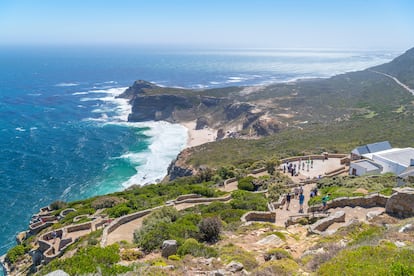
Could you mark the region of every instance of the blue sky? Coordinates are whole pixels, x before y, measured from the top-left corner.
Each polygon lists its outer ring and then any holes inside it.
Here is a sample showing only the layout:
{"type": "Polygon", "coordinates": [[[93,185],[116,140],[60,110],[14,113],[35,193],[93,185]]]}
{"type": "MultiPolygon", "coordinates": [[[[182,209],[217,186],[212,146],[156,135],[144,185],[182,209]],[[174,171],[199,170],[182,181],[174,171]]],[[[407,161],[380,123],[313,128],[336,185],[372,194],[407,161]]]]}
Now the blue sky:
{"type": "Polygon", "coordinates": [[[287,0],[283,1],[273,0],[236,1],[230,0],[186,0],[119,0],[115,1],[95,0],[43,0],[39,1],[27,0],[0,0],[0,44],[16,45],[49,44],[115,44],[138,45],[159,45],[170,46],[179,45],[208,47],[319,48],[403,49],[414,47],[414,1],[348,0],[287,0]]]}

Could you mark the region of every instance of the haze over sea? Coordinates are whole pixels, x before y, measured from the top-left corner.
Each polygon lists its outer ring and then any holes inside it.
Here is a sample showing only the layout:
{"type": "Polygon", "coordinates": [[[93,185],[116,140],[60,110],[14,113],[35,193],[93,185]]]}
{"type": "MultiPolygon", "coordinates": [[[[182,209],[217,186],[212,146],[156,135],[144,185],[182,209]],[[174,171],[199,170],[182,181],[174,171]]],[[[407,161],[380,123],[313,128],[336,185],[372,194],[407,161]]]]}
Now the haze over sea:
{"type": "Polygon", "coordinates": [[[0,255],[14,244],[14,235],[26,229],[30,218],[39,208],[57,200],[69,201],[121,190],[133,184],[143,184],[159,181],[166,173],[167,166],[185,146],[187,135],[186,129],[179,125],[173,125],[161,122],[133,123],[126,122],[130,108],[126,100],[114,98],[137,79],[147,80],[165,86],[174,86],[199,89],[235,85],[260,85],[294,80],[300,78],[327,77],[337,74],[366,68],[390,61],[398,52],[342,50],[331,50],[299,49],[295,50],[273,49],[258,49],[194,50],[158,48],[52,48],[4,48],[0,49],[0,211],[0,255]]]}

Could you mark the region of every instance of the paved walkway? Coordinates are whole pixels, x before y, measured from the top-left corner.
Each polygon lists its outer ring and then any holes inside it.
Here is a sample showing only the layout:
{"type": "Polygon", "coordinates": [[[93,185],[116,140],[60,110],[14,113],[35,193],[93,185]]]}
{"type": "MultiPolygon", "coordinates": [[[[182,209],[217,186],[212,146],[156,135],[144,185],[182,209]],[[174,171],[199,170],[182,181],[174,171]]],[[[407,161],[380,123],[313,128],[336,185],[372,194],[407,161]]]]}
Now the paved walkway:
{"type": "Polygon", "coordinates": [[[285,226],[285,222],[289,219],[290,216],[297,215],[307,214],[308,205],[308,201],[310,197],[310,192],[315,186],[316,188],[316,184],[308,184],[303,186],[304,194],[305,198],[304,205],[304,213],[299,213],[299,199],[297,198],[291,199],[289,210],[286,210],[286,205],[282,205],[282,209],[277,209],[276,212],[276,223],[274,223],[278,226],[285,226]]]}
{"type": "MultiPolygon", "coordinates": [[[[286,170],[285,174],[292,178],[293,181],[297,183],[309,179],[316,178],[319,176],[325,177],[325,173],[330,172],[343,166],[340,163],[340,158],[329,158],[325,160],[313,160],[313,166],[307,166],[306,160],[302,160],[301,165],[298,176],[291,176],[286,170]],[[305,166],[302,164],[305,163],[305,166]]],[[[299,160],[294,162],[290,162],[293,166],[296,165],[297,170],[299,167],[299,160]]],[[[283,172],[283,164],[281,164],[279,168],[283,172]]]]}
{"type": "MultiPolygon", "coordinates": [[[[133,236],[134,232],[142,226],[143,221],[149,214],[148,215],[141,217],[126,223],[122,225],[117,228],[112,232],[108,234],[106,245],[110,245],[124,240],[130,243],[134,242],[133,241],[133,236]]],[[[197,205],[203,204],[206,205],[210,204],[212,202],[200,202],[198,203],[182,203],[174,205],[173,205],[178,211],[193,207],[197,205]]],[[[228,201],[221,201],[224,202],[229,202],[230,200],[228,201]]]]}

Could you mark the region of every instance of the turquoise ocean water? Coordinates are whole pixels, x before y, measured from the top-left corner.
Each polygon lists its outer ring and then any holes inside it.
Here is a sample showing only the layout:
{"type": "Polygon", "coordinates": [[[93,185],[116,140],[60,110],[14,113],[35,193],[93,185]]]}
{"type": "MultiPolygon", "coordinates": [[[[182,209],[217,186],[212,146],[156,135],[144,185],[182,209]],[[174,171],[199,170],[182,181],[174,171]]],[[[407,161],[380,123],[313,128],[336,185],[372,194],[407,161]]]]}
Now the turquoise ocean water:
{"type": "Polygon", "coordinates": [[[232,85],[256,85],[288,81],[299,78],[326,77],[341,73],[365,68],[389,61],[399,52],[318,50],[251,49],[197,50],[154,48],[60,48],[56,47],[36,48],[2,47],[0,53],[0,255],[15,244],[14,237],[18,232],[26,229],[32,213],[56,200],[74,200],[121,190],[132,184],[144,184],[148,182],[155,182],[164,176],[168,165],[185,145],[187,134],[183,127],[160,122],[127,123],[126,119],[130,109],[127,101],[114,98],[137,79],[144,79],[161,85],[194,88],[222,87],[232,85]]]}

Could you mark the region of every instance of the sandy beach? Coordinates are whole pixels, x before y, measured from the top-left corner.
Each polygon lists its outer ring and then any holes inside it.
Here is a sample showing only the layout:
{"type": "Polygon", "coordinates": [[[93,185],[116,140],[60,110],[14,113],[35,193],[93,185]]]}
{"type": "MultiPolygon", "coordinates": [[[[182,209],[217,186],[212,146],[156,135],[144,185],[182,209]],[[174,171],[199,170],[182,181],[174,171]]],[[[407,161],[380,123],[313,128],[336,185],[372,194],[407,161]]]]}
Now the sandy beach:
{"type": "Polygon", "coordinates": [[[210,142],[215,141],[217,131],[215,129],[207,128],[202,129],[198,130],[195,129],[196,125],[196,121],[191,121],[189,122],[184,122],[179,124],[183,125],[188,131],[188,136],[186,148],[197,146],[206,143],[210,142]]]}

